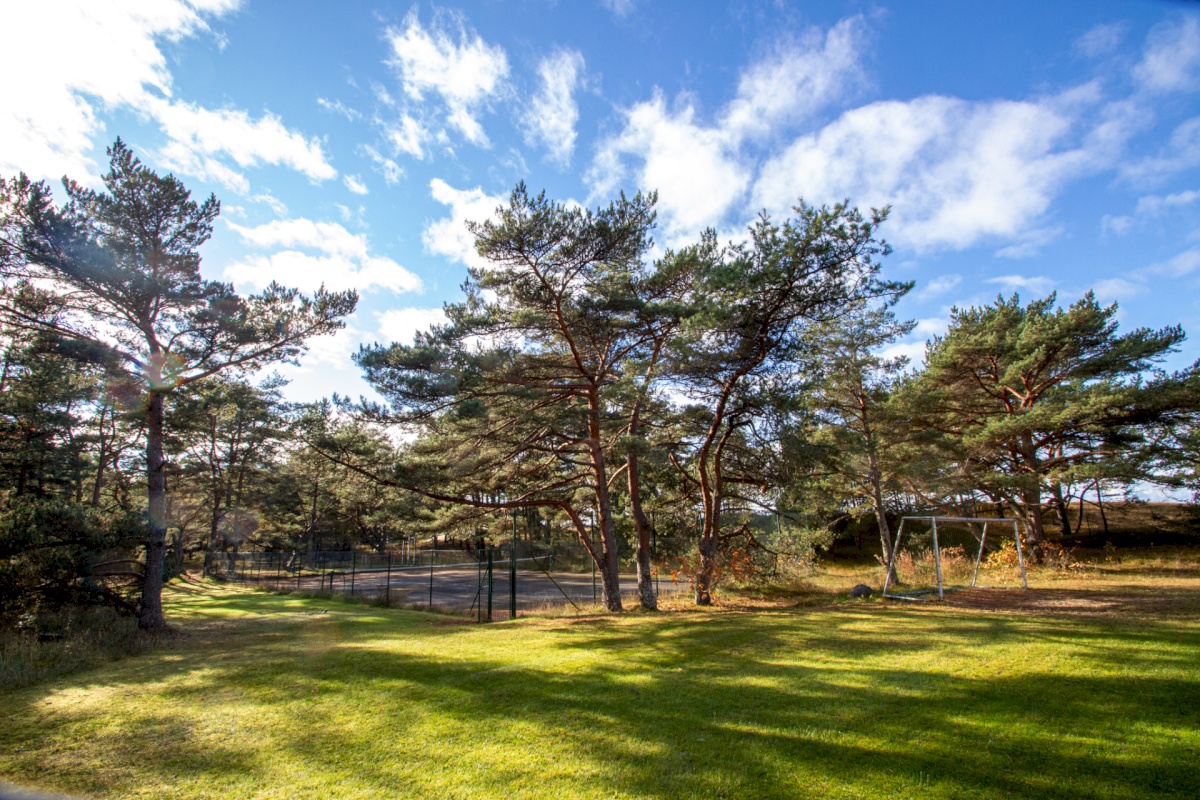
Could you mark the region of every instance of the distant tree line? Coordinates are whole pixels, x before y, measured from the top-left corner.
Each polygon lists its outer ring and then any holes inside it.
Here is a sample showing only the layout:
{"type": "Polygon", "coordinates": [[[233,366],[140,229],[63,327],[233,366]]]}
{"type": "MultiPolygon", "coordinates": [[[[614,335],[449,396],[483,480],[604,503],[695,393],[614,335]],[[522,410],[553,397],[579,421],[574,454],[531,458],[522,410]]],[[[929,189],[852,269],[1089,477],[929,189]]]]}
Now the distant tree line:
{"type": "Polygon", "coordinates": [[[462,301],[446,305],[447,322],[406,343],[374,344],[354,356],[384,403],[338,399],[300,407],[282,401],[280,378],[262,378],[270,364],[296,359],[308,338],[335,331],[357,303],[353,292],[303,295],[275,284],[251,298],[199,275],[199,252],[220,209],[214,197],[197,204],[178,180],[146,169],[118,139],[100,192],[66,181],[66,203],[56,206],[48,186],[20,177],[0,183],[0,614],[6,622],[68,605],[104,603],[128,610],[149,630],[164,625],[161,585],[192,559],[217,572],[222,555],[248,548],[287,551],[302,559],[321,549],[390,548],[405,539],[496,537],[514,513],[525,519],[524,531],[576,540],[597,564],[607,609],[620,610],[618,546],[625,541],[636,553],[639,604],[656,608],[650,549],[656,531],[687,541],[696,603],[711,604],[714,588],[756,557],[789,550],[798,532],[857,518],[873,519],[884,555],[894,535],[888,519],[903,511],[1015,517],[1034,553],[1054,532],[1043,529],[1047,509],[1063,535],[1072,532],[1071,506],[1089,494],[1124,494],[1149,484],[1200,491],[1200,365],[1170,374],[1160,366],[1185,338],[1179,327],[1118,333],[1115,306],[1102,307],[1090,294],[1063,308],[1054,295],[1023,304],[1015,294],[984,306],[953,309],[948,330],[928,343],[923,366],[885,354],[914,328],[893,312],[911,285],[882,279],[884,210],[798,204],[786,220],[759,217],[741,242],[721,244],[711,232],[679,250],[654,249],[655,195],[624,196],[594,211],[558,203],[518,186],[493,218],[469,226],[486,267],[470,269],[462,301]]]}

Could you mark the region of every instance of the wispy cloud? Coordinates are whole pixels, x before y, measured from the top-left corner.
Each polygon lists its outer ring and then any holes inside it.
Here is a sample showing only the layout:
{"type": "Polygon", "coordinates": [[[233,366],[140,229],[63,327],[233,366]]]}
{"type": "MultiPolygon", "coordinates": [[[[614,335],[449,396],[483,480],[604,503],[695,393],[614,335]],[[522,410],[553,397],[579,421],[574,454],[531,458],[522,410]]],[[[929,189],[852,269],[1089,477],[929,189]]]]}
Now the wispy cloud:
{"type": "Polygon", "coordinates": [[[168,138],[168,143],[159,150],[160,160],[169,168],[221,183],[229,188],[243,192],[248,191],[249,184],[245,176],[228,165],[228,159],[243,168],[266,164],[290,167],[315,181],[322,181],[335,177],[337,172],[328,161],[319,140],[288,129],[279,117],[268,114],[253,120],[245,111],[234,109],[212,110],[186,103],[152,100],[147,105],[168,138]]]}
{"type": "Polygon", "coordinates": [[[477,33],[468,29],[463,16],[444,11],[438,13],[429,27],[422,26],[415,9],[406,18],[402,26],[388,29],[386,35],[391,51],[390,64],[395,68],[405,95],[419,105],[434,95],[443,103],[443,120],[473,144],[486,147],[489,140],[478,117],[504,86],[510,70],[503,47],[486,43],[477,33]]]}
{"type": "Polygon", "coordinates": [[[404,175],[404,171],[395,160],[381,154],[375,147],[368,145],[360,146],[360,152],[371,160],[374,168],[384,179],[389,186],[397,184],[404,175]]]}
{"type": "Polygon", "coordinates": [[[1148,37],[1142,59],[1133,70],[1134,78],[1148,90],[1162,93],[1195,90],[1200,84],[1200,18],[1188,16],[1178,21],[1161,23],[1153,28],[1148,37]]]}
{"type": "Polygon", "coordinates": [[[274,280],[310,292],[323,285],[332,290],[354,289],[365,290],[387,289],[399,292],[421,291],[422,283],[418,277],[391,259],[377,255],[371,250],[365,234],[351,232],[338,223],[316,221],[305,218],[276,220],[256,227],[244,227],[231,222],[227,224],[247,244],[257,249],[275,251],[268,254],[253,254],[229,264],[224,273],[227,280],[262,288],[274,280]]]}
{"type": "Polygon", "coordinates": [[[923,284],[919,284],[912,296],[919,301],[923,301],[944,295],[958,287],[962,282],[962,276],[957,274],[948,274],[936,277],[923,284]]]}
{"type": "Polygon", "coordinates": [[[1054,289],[1056,281],[1046,276],[1027,276],[1015,274],[992,277],[986,283],[1000,286],[1004,292],[1013,293],[1023,293],[1029,296],[1043,297],[1054,289]]]}
{"type": "Polygon", "coordinates": [[[317,102],[320,107],[325,110],[343,117],[351,122],[356,121],[362,118],[361,112],[344,104],[339,100],[331,101],[325,98],[318,98],[317,102]]]}
{"type": "Polygon", "coordinates": [[[622,18],[629,16],[634,10],[636,6],[635,0],[599,0],[602,6],[615,16],[622,18]]]}
{"type": "Polygon", "coordinates": [[[572,50],[559,50],[542,59],[538,65],[539,89],[529,102],[526,112],[522,115],[525,142],[531,146],[541,146],[545,148],[551,161],[563,168],[569,164],[575,145],[579,110],[574,94],[581,81],[585,64],[582,54],[572,50]]]}

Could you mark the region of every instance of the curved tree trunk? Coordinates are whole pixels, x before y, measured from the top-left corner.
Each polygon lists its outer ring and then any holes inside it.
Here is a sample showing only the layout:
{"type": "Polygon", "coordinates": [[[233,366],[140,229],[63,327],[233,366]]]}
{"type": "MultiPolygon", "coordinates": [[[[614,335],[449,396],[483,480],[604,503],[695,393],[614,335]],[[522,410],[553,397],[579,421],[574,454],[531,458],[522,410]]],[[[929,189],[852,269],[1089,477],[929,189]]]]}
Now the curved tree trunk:
{"type": "Polygon", "coordinates": [[[654,584],[651,560],[651,527],[641,503],[639,466],[636,453],[630,452],[627,456],[627,473],[631,514],[638,536],[637,555],[637,574],[639,605],[646,610],[657,610],[657,597],[654,584]]]}
{"type": "Polygon", "coordinates": [[[604,607],[609,611],[623,611],[619,583],[619,565],[611,498],[609,491],[607,469],[604,453],[601,447],[601,433],[600,418],[602,410],[599,394],[594,388],[588,393],[589,419],[589,446],[595,493],[597,521],[601,536],[602,551],[599,565],[602,581],[604,607]]]}
{"type": "MultiPolygon", "coordinates": [[[[710,536],[707,531],[702,534],[698,547],[700,562],[699,568],[694,578],[695,604],[699,606],[711,606],[713,599],[713,585],[716,572],[716,561],[717,551],[715,535],[710,536]]],[[[705,528],[710,527],[706,517],[705,522],[705,528]]]]}

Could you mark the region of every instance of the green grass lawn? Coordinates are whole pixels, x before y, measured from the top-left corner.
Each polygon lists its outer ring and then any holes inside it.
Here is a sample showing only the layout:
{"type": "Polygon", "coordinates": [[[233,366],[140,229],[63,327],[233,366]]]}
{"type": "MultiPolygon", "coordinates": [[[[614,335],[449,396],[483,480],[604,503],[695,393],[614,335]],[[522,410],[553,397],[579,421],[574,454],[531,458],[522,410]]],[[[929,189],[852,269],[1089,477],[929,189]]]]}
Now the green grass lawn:
{"type": "MultiPolygon", "coordinates": [[[[1200,580],[1188,567],[1168,580],[1175,598],[1168,611],[994,613],[943,607],[827,600],[792,608],[534,619],[480,626],[433,615],[191,584],[173,589],[166,601],[181,636],[154,651],[0,695],[0,777],[23,784],[99,797],[228,798],[546,798],[1051,797],[1074,798],[1196,797],[1200,790],[1200,580]]],[[[1103,591],[1126,589],[1129,575],[1101,579],[1103,591]]],[[[1133,588],[1153,598],[1156,583],[1143,581],[1133,588]]]]}

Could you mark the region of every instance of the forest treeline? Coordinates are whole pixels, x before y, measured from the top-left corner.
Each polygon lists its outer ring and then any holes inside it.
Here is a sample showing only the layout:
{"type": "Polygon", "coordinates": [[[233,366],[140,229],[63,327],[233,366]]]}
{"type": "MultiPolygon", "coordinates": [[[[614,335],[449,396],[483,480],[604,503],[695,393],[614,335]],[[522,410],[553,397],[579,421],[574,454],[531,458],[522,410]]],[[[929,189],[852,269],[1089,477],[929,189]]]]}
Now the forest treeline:
{"type": "Polygon", "coordinates": [[[639,603],[656,608],[649,544],[656,532],[687,541],[696,603],[710,604],[715,586],[757,556],[802,547],[802,534],[854,518],[872,519],[886,554],[894,515],[905,511],[1016,518],[1034,553],[1049,537],[1073,531],[1072,505],[1153,485],[1200,491],[1200,364],[1172,373],[1161,366],[1185,338],[1180,327],[1119,331],[1115,311],[1088,294],[1072,302],[1002,296],[983,306],[953,309],[947,332],[928,341],[923,365],[885,354],[914,329],[893,310],[912,285],[882,278],[887,211],[799,204],[787,219],[758,218],[741,242],[721,243],[711,231],[689,246],[663,252],[653,246],[655,195],[637,194],[591,210],[554,201],[518,185],[493,218],[469,226],[486,267],[470,269],[462,300],[445,306],[447,321],[409,342],[365,346],[353,357],[383,402],[337,397],[308,406],[285,403],[271,364],[296,360],[308,339],[336,331],[358,301],[353,292],[304,295],[277,284],[252,297],[200,276],[200,251],[220,210],[215,197],[198,203],[175,177],[154,174],[118,139],[100,191],[65,181],[65,202],[56,204],[49,187],[21,176],[0,182],[0,345],[0,614],[5,624],[68,605],[103,603],[134,613],[144,628],[162,627],[161,584],[195,558],[210,568],[221,553],[253,548],[305,554],[324,549],[396,547],[401,541],[498,536],[520,514],[529,535],[578,541],[596,561],[607,609],[621,609],[618,550],[622,541],[636,553],[639,603]]]}

